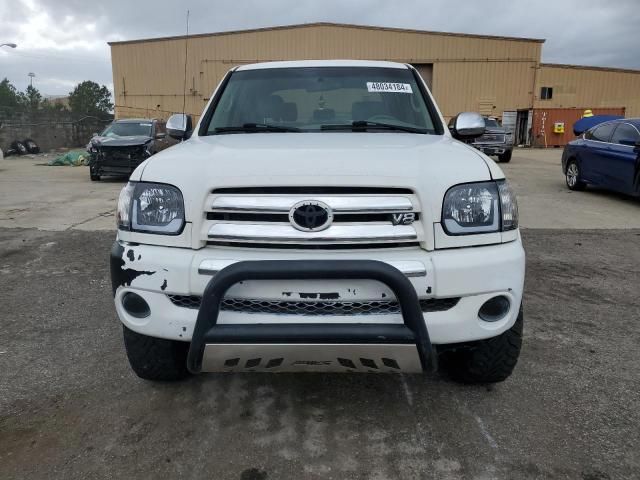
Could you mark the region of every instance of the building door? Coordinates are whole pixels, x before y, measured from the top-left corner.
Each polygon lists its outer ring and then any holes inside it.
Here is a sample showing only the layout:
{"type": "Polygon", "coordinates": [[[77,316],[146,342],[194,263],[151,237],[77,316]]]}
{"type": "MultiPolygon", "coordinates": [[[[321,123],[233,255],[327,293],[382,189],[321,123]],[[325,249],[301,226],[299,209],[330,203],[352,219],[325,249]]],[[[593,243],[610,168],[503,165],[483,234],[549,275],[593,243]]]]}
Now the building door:
{"type": "Polygon", "coordinates": [[[502,119],[501,123],[503,128],[505,128],[507,132],[511,134],[512,138],[516,139],[515,138],[516,123],[517,115],[517,111],[504,111],[502,115],[502,119]]]}
{"type": "Polygon", "coordinates": [[[433,64],[413,64],[413,66],[419,73],[427,85],[430,91],[433,91],[432,85],[433,73],[433,64]]]}
{"type": "Polygon", "coordinates": [[[530,110],[517,110],[514,137],[514,145],[529,145],[530,114],[530,110]]]}

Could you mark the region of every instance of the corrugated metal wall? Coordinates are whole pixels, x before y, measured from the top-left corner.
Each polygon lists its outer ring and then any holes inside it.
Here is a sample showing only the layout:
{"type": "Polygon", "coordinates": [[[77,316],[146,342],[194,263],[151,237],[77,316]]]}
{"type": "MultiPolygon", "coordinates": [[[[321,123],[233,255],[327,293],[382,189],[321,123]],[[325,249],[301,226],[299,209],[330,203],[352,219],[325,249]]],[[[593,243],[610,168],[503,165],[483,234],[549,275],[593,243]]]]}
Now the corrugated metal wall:
{"type": "Polygon", "coordinates": [[[640,71],[632,71],[626,70],[542,64],[537,74],[535,108],[613,108],[626,107],[626,116],[633,117],[640,116],[640,71]],[[553,97],[549,100],[540,100],[540,94],[541,87],[553,87],[553,97]]]}
{"type": "MultiPolygon", "coordinates": [[[[585,108],[560,108],[538,109],[533,110],[532,140],[533,146],[544,147],[559,146],[563,146],[576,138],[573,132],[573,124],[583,116],[585,108]],[[554,133],[554,122],[564,122],[564,133],[554,133]]],[[[593,115],[618,115],[625,116],[625,108],[592,108],[593,115]]]]}
{"type": "MultiPolygon", "coordinates": [[[[432,65],[432,90],[446,119],[461,111],[472,110],[499,116],[504,111],[533,108],[576,107],[581,108],[626,107],[627,116],[640,116],[640,72],[543,64],[539,63],[542,43],[534,40],[496,38],[366,27],[313,24],[307,25],[208,35],[192,36],[189,40],[185,110],[196,116],[200,114],[211,93],[226,71],[236,65],[259,61],[346,58],[390,60],[415,64],[432,65]],[[539,100],[541,86],[554,87],[552,100],[539,100]]],[[[116,110],[116,117],[147,116],[165,118],[172,113],[183,110],[185,43],[183,38],[112,43],[112,57],[116,110]]]]}
{"type": "MultiPolygon", "coordinates": [[[[390,60],[415,64],[433,64],[433,92],[444,115],[448,118],[463,110],[479,110],[489,114],[520,108],[529,108],[532,102],[535,67],[539,64],[541,45],[540,41],[481,37],[388,29],[320,24],[314,25],[190,37],[188,45],[186,112],[199,116],[211,93],[226,71],[235,65],[259,61],[344,58],[390,60]]],[[[149,41],[114,43],[111,50],[112,56],[116,110],[117,117],[150,116],[165,118],[172,112],[182,111],[185,49],[185,39],[179,38],[149,41]]]]}
{"type": "Polygon", "coordinates": [[[434,64],[433,92],[444,116],[448,118],[462,111],[476,111],[482,114],[493,115],[500,117],[503,111],[530,108],[532,101],[533,74],[536,62],[518,61],[465,61],[463,62],[443,62],[434,64]]]}

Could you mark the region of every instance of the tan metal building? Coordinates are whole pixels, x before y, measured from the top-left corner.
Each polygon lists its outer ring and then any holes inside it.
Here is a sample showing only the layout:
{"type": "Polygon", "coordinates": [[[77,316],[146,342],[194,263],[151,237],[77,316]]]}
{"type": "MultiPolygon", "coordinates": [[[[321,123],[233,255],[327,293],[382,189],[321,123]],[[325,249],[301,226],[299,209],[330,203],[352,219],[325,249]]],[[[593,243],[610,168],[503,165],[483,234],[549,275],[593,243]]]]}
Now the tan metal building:
{"type": "Polygon", "coordinates": [[[631,71],[541,64],[542,39],[534,39],[462,34],[326,23],[309,24],[206,34],[115,42],[111,42],[116,118],[150,116],[164,118],[175,112],[185,111],[198,117],[215,86],[232,66],[249,63],[281,60],[345,58],[398,61],[416,66],[429,85],[446,119],[461,111],[474,111],[503,118],[504,122],[520,134],[519,143],[524,143],[530,137],[532,108],[566,107],[570,103],[580,107],[625,107],[628,114],[640,115],[640,71],[631,71]],[[540,88],[553,87],[553,98],[542,101],[540,88]]]}

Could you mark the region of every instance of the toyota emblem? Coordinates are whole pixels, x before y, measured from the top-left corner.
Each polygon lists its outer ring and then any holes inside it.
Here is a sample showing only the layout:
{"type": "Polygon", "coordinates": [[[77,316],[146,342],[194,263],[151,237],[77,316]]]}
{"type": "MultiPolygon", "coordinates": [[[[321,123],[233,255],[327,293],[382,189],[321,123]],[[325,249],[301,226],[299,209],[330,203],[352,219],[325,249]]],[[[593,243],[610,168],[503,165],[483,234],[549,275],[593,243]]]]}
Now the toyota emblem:
{"type": "Polygon", "coordinates": [[[301,231],[311,232],[324,230],[330,226],[333,220],[333,214],[330,207],[323,202],[310,200],[305,200],[295,204],[290,210],[289,215],[289,220],[293,227],[301,231]]]}

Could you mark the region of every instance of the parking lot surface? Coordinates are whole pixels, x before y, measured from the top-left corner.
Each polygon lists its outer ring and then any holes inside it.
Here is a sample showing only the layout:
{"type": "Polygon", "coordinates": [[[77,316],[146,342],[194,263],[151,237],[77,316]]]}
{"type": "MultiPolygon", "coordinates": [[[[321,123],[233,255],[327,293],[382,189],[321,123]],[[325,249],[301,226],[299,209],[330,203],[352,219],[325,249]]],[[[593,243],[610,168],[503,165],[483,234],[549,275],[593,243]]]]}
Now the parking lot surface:
{"type": "Polygon", "coordinates": [[[33,160],[5,160],[0,165],[0,285],[2,297],[0,340],[0,479],[183,478],[259,480],[294,479],[520,479],[561,478],[594,480],[640,478],[640,359],[638,355],[640,303],[640,202],[613,194],[594,192],[567,193],[559,169],[559,151],[520,150],[505,169],[520,195],[527,263],[524,348],[513,377],[493,387],[456,385],[443,374],[425,378],[420,376],[289,374],[202,375],[177,384],[149,383],[138,379],[129,369],[109,287],[108,254],[114,238],[112,211],[122,181],[90,183],[86,168],[33,166],[33,160]]]}

